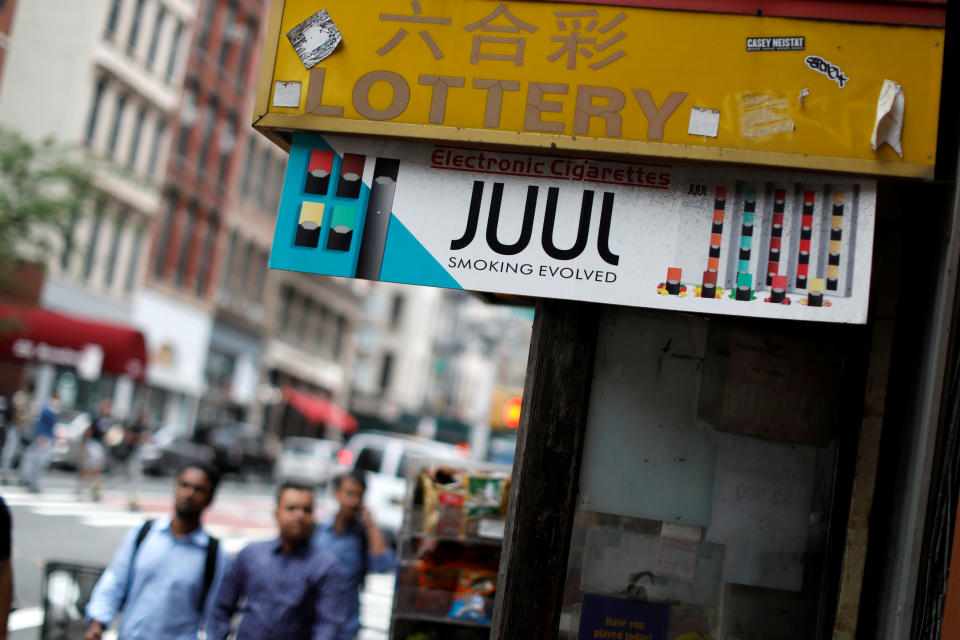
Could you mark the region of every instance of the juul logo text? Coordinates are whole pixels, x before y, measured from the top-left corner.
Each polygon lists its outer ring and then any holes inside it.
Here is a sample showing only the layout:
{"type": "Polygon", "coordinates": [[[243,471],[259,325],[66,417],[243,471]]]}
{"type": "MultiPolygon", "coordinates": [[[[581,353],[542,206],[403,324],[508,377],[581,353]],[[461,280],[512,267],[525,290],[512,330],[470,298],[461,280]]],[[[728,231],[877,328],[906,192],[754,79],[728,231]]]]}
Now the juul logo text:
{"type": "MultiPolygon", "coordinates": [[[[498,230],[504,184],[497,182],[493,186],[485,235],[488,246],[496,253],[506,256],[516,255],[526,249],[532,237],[539,191],[538,186],[528,186],[520,235],[513,244],[504,244],[499,239],[498,230]]],[[[573,260],[582,254],[587,245],[595,191],[584,189],[576,239],[572,247],[565,249],[557,248],[553,240],[559,188],[549,187],[541,236],[541,244],[546,254],[557,260],[573,260]]],[[[619,257],[610,250],[609,239],[614,200],[614,193],[603,192],[597,247],[598,255],[609,265],[618,265],[619,257]]],[[[475,238],[479,223],[481,202],[485,185],[484,181],[474,181],[466,228],[461,238],[451,241],[450,250],[461,250],[470,245],[475,238]]]]}

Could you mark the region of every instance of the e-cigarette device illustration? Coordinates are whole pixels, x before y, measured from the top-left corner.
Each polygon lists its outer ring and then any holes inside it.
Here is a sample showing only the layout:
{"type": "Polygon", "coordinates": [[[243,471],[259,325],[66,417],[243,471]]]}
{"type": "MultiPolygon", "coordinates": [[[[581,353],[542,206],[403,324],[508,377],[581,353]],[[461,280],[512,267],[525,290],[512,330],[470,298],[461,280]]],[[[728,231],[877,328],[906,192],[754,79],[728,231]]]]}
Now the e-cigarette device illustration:
{"type": "Polygon", "coordinates": [[[377,158],[374,169],[371,191],[367,208],[357,262],[356,277],[372,280],[379,280],[399,169],[400,160],[385,158],[377,158]]]}

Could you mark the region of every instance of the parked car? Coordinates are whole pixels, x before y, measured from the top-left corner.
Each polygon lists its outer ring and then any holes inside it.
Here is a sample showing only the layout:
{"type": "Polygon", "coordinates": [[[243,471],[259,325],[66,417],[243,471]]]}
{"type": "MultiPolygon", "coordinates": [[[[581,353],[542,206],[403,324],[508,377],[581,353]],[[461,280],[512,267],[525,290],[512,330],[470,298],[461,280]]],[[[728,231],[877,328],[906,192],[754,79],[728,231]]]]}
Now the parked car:
{"type": "Polygon", "coordinates": [[[55,468],[74,470],[79,469],[84,453],[84,443],[83,436],[91,424],[91,417],[89,413],[80,411],[63,411],[59,416],[54,428],[54,437],[51,449],[50,465],[55,468]]]}
{"type": "Polygon", "coordinates": [[[343,444],[330,440],[306,437],[289,437],[283,440],[277,459],[274,474],[277,482],[293,481],[312,486],[324,487],[333,476],[336,466],[336,455],[343,444]]]}
{"type": "Polygon", "coordinates": [[[365,432],[354,435],[338,454],[338,473],[363,472],[367,486],[364,501],[369,508],[377,524],[388,533],[396,534],[401,527],[403,515],[403,503],[407,488],[407,467],[409,459],[413,457],[445,461],[467,458],[470,449],[464,445],[452,445],[428,439],[389,433],[365,432]]]}
{"type": "Polygon", "coordinates": [[[164,427],[155,433],[150,442],[141,446],[140,455],[144,472],[156,475],[175,473],[185,465],[192,462],[201,462],[212,465],[216,454],[211,446],[193,441],[179,434],[178,430],[172,427],[164,427]]]}
{"type": "Polygon", "coordinates": [[[263,431],[261,427],[252,424],[236,422],[214,428],[207,434],[207,443],[213,447],[215,454],[214,463],[222,473],[230,473],[245,477],[252,475],[268,480],[273,474],[277,451],[279,447],[276,437],[263,431]]]}

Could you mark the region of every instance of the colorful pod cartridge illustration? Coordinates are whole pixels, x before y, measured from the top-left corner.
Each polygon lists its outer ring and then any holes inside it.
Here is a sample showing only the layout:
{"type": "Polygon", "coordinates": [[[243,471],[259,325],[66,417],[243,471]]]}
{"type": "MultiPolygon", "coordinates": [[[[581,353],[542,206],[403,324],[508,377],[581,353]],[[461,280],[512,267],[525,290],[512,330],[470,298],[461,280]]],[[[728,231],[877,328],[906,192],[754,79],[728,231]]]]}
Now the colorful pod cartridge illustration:
{"type": "Polygon", "coordinates": [[[356,154],[346,153],[345,152],[341,166],[341,172],[336,195],[339,197],[356,199],[360,196],[362,183],[362,178],[365,161],[365,156],[356,154]]]}
{"type": "Polygon", "coordinates": [[[332,151],[316,149],[311,152],[308,166],[308,170],[304,192],[308,194],[322,196],[327,195],[329,187],[334,155],[332,151]]]}
{"type": "Polygon", "coordinates": [[[320,235],[326,204],[308,201],[302,201],[295,240],[295,246],[311,248],[318,248],[320,235]]]}
{"type": "Polygon", "coordinates": [[[349,251],[353,236],[353,231],[356,224],[357,214],[357,207],[352,205],[335,204],[331,225],[326,246],[328,250],[343,251],[349,251]]]}

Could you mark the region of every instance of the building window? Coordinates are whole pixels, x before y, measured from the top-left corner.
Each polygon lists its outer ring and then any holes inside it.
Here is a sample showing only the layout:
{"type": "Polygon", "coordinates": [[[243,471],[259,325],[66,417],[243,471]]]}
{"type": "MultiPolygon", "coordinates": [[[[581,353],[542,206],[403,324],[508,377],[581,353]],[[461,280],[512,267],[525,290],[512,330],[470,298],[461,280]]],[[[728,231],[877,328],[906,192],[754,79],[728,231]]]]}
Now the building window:
{"type": "Polygon", "coordinates": [[[247,22],[244,29],[242,53],[239,61],[237,73],[237,83],[243,86],[246,72],[250,64],[251,51],[254,44],[257,24],[254,18],[250,18],[247,22]]]}
{"type": "Polygon", "coordinates": [[[282,193],[283,183],[285,172],[285,164],[284,159],[280,158],[277,162],[275,169],[276,173],[274,178],[274,182],[272,196],[273,196],[271,204],[274,210],[278,209],[282,193]]]}
{"type": "Polygon", "coordinates": [[[93,221],[93,225],[88,245],[84,267],[84,278],[89,280],[92,273],[96,251],[101,229],[103,214],[103,209],[105,205],[104,201],[100,201],[95,205],[96,209],[93,221]]]}
{"type": "Polygon", "coordinates": [[[122,221],[124,217],[123,212],[114,219],[114,231],[112,240],[110,246],[107,265],[107,269],[104,281],[106,287],[110,287],[112,283],[116,265],[123,228],[122,221]]]}
{"type": "Polygon", "coordinates": [[[187,209],[186,216],[186,220],[181,238],[179,253],[176,270],[175,279],[176,284],[180,286],[185,282],[187,266],[190,260],[190,250],[193,243],[193,237],[195,230],[197,214],[195,203],[191,203],[187,209]]]}
{"type": "Polygon", "coordinates": [[[218,185],[225,186],[226,175],[228,170],[230,157],[236,141],[237,119],[236,113],[231,113],[223,125],[219,139],[219,150],[220,156],[217,174],[218,185]]]}
{"type": "Polygon", "coordinates": [[[103,78],[99,78],[96,84],[87,127],[86,138],[88,144],[93,142],[104,92],[106,87],[106,80],[103,78]]]}
{"type": "Polygon", "coordinates": [[[139,258],[143,239],[147,229],[145,224],[141,224],[135,232],[134,241],[134,245],[130,257],[128,261],[126,279],[124,287],[125,291],[129,293],[133,291],[137,266],[139,262],[139,258]]]}
{"type": "Polygon", "coordinates": [[[213,214],[209,214],[206,224],[206,232],[200,257],[200,264],[198,268],[195,292],[198,297],[203,297],[206,292],[209,269],[213,254],[215,241],[218,228],[217,217],[213,214]]]}
{"type": "Polygon", "coordinates": [[[326,326],[328,314],[327,310],[324,306],[320,305],[317,310],[317,315],[316,324],[314,332],[314,343],[316,348],[322,349],[324,345],[324,341],[326,334],[326,326]]]}
{"type": "Polygon", "coordinates": [[[158,5],[154,22],[146,60],[146,69],[152,69],[156,58],[156,54],[158,49],[160,37],[166,16],[166,10],[162,5],[158,5]]]}
{"type": "Polygon", "coordinates": [[[264,283],[267,270],[268,254],[267,252],[258,253],[259,257],[258,263],[254,266],[257,268],[256,282],[253,294],[252,300],[258,304],[261,302],[264,283]]]}
{"type": "Polygon", "coordinates": [[[235,24],[237,9],[236,3],[232,0],[227,7],[225,17],[223,21],[224,27],[218,59],[218,67],[223,68],[227,61],[234,42],[236,38],[237,28],[235,24]]]}
{"type": "Polygon", "coordinates": [[[392,297],[389,324],[389,329],[398,329],[401,324],[404,307],[405,298],[401,294],[397,293],[392,297]]]}
{"type": "Polygon", "coordinates": [[[113,156],[115,152],[124,113],[128,98],[125,94],[120,94],[117,98],[113,124],[109,138],[107,150],[109,155],[113,156]]]}
{"type": "Polygon", "coordinates": [[[306,341],[308,324],[312,315],[312,308],[313,302],[310,298],[305,296],[303,299],[302,309],[297,332],[297,341],[301,343],[306,341]]]}
{"type": "Polygon", "coordinates": [[[154,264],[154,274],[158,279],[163,277],[172,231],[175,216],[176,202],[176,194],[172,193],[168,196],[167,203],[167,207],[165,212],[160,234],[158,238],[154,264]]]}
{"type": "Polygon", "coordinates": [[[280,292],[278,315],[279,334],[283,335],[289,333],[291,315],[294,299],[294,293],[292,289],[289,285],[283,285],[280,292]]]}
{"type": "Polygon", "coordinates": [[[230,390],[232,384],[236,362],[236,357],[232,354],[211,347],[207,360],[205,371],[205,376],[207,383],[210,388],[220,390],[226,392],[230,390]]]}
{"type": "Polygon", "coordinates": [[[139,36],[139,32],[145,0],[136,0],[136,6],[128,37],[128,47],[131,52],[135,50],[137,42],[139,36]]]}
{"type": "Polygon", "coordinates": [[[221,279],[220,289],[223,291],[229,291],[229,287],[231,280],[234,255],[238,238],[237,230],[233,230],[230,235],[224,263],[223,275],[221,279]]]}
{"type": "Polygon", "coordinates": [[[153,179],[156,170],[161,144],[166,128],[166,123],[163,121],[158,121],[155,126],[153,139],[151,147],[146,175],[153,179]]]}
{"type": "Polygon", "coordinates": [[[217,0],[206,0],[203,19],[200,28],[200,33],[198,42],[201,49],[205,51],[209,45],[210,37],[212,32],[213,20],[217,0]]]}
{"type": "Polygon", "coordinates": [[[337,316],[335,324],[332,345],[332,353],[334,358],[339,358],[342,354],[347,331],[347,319],[343,316],[337,316]]]}
{"type": "Polygon", "coordinates": [[[146,115],[146,107],[142,105],[138,111],[128,155],[127,163],[131,168],[135,167],[143,127],[146,115]]]}
{"type": "Polygon", "coordinates": [[[202,137],[198,159],[198,163],[201,170],[205,172],[208,166],[207,161],[209,154],[209,150],[217,117],[218,105],[216,98],[211,97],[208,102],[205,109],[204,129],[202,137]]]}
{"type": "Polygon", "coordinates": [[[183,27],[183,23],[177,19],[173,37],[168,57],[166,69],[165,73],[165,77],[168,82],[171,80],[175,70],[177,58],[179,51],[180,41],[182,37],[183,27]]]}
{"type": "Polygon", "coordinates": [[[187,82],[183,107],[180,116],[180,127],[179,136],[177,144],[177,156],[183,160],[186,156],[191,132],[197,116],[198,104],[199,98],[197,84],[192,80],[187,82]]]}
{"type": "Polygon", "coordinates": [[[111,4],[106,27],[106,32],[111,35],[115,34],[118,26],[120,10],[122,0],[113,0],[111,4]]]}
{"type": "Polygon", "coordinates": [[[251,196],[254,201],[259,203],[263,203],[265,189],[268,178],[271,160],[270,148],[266,146],[262,149],[261,158],[256,176],[257,184],[256,190],[252,192],[251,196]]]}
{"type": "Polygon", "coordinates": [[[70,219],[64,237],[63,249],[60,258],[60,266],[63,271],[67,271],[73,254],[74,242],[74,235],[80,214],[78,208],[71,209],[70,219]]]}
{"type": "Polygon", "coordinates": [[[243,172],[240,185],[240,194],[246,197],[250,184],[253,165],[256,155],[256,149],[255,144],[256,136],[252,134],[248,134],[248,140],[245,153],[243,172]]]}
{"type": "Polygon", "coordinates": [[[379,387],[381,392],[387,390],[390,384],[392,377],[392,371],[394,364],[394,358],[393,353],[387,352],[383,355],[380,374],[379,387]]]}

